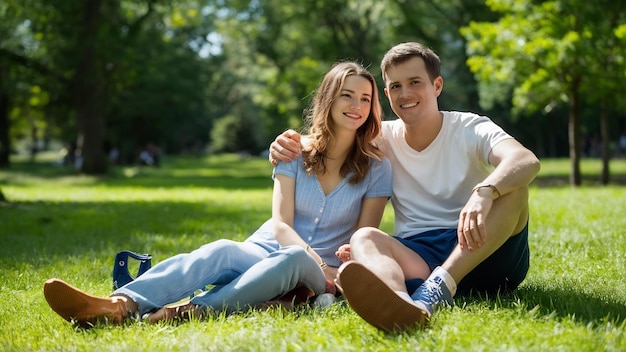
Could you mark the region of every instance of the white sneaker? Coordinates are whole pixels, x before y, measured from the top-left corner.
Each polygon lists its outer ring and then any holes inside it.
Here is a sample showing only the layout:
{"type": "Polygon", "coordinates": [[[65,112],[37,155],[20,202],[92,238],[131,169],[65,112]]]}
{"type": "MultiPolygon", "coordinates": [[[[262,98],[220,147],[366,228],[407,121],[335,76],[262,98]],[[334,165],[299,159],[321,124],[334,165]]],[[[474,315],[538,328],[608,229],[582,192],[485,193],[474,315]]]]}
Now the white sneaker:
{"type": "Polygon", "coordinates": [[[336,296],[330,293],[322,293],[315,298],[312,303],[312,307],[318,309],[323,309],[327,308],[335,302],[336,302],[336,296]]]}

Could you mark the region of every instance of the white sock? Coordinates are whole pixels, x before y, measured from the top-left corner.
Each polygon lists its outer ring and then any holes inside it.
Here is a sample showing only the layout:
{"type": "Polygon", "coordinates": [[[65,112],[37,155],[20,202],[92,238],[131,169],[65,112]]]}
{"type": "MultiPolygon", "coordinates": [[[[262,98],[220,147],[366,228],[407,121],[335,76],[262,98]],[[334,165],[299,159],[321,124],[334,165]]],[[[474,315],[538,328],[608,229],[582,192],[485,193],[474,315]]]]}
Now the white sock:
{"type": "Polygon", "coordinates": [[[440,266],[439,266],[435,268],[435,269],[431,274],[429,278],[438,276],[442,278],[443,281],[446,285],[452,296],[454,297],[455,294],[457,289],[457,285],[455,281],[452,277],[445,269],[440,266]]]}

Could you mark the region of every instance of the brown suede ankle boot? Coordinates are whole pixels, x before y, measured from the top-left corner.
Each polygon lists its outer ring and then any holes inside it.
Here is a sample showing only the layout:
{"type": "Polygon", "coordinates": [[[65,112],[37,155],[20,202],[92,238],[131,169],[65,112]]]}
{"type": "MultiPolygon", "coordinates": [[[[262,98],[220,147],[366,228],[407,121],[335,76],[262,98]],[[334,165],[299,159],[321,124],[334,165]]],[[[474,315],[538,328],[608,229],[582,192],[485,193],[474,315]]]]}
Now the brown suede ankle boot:
{"type": "Polygon", "coordinates": [[[144,320],[152,323],[156,323],[160,321],[180,322],[184,321],[188,321],[192,319],[201,319],[205,318],[207,314],[207,310],[201,306],[190,303],[186,303],[182,304],[163,307],[153,313],[145,315],[144,320]]]}
{"type": "Polygon", "coordinates": [[[48,279],[44,285],[44,295],[51,308],[58,314],[67,321],[75,323],[82,327],[87,328],[93,327],[97,323],[108,323],[116,325],[122,324],[129,313],[134,313],[132,309],[136,310],[136,303],[124,296],[104,297],[97,297],[86,293],[78,289],[59,279],[48,279]]]}

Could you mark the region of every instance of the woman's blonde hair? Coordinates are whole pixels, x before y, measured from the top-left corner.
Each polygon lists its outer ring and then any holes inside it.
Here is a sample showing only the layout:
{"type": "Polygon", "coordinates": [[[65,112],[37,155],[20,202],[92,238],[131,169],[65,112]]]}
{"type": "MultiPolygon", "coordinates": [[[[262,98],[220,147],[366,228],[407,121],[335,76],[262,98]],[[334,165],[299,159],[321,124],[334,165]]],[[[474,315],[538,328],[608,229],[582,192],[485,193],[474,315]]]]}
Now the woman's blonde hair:
{"type": "Polygon", "coordinates": [[[363,77],[371,83],[372,89],[371,106],[370,113],[365,123],[357,130],[356,139],[352,149],[348,154],[340,170],[340,175],[344,177],[353,172],[349,182],[353,184],[361,182],[370,170],[370,158],[380,160],[383,154],[375,144],[375,140],[381,135],[381,129],[382,109],[379,101],[378,90],[375,80],[371,73],[360,64],[352,61],[336,62],[325,75],[312,100],[309,107],[306,111],[305,120],[309,129],[310,143],[303,148],[303,157],[305,169],[309,175],[326,171],[326,152],[330,144],[335,138],[331,107],[333,103],[339,96],[347,76],[355,75],[363,77]]]}

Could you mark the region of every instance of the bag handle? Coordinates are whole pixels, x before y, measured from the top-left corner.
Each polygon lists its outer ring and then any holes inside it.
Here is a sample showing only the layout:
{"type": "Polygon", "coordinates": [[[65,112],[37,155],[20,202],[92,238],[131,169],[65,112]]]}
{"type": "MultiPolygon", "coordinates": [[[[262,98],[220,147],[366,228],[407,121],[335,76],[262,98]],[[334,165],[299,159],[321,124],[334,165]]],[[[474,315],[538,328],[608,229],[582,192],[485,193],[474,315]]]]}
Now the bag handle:
{"type": "Polygon", "coordinates": [[[113,286],[114,290],[119,288],[125,285],[141,275],[151,268],[151,260],[152,258],[150,254],[141,254],[126,250],[124,250],[116,254],[113,272],[113,286]],[[131,276],[128,266],[129,257],[140,261],[138,271],[135,277],[131,276]]]}

